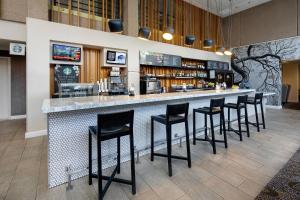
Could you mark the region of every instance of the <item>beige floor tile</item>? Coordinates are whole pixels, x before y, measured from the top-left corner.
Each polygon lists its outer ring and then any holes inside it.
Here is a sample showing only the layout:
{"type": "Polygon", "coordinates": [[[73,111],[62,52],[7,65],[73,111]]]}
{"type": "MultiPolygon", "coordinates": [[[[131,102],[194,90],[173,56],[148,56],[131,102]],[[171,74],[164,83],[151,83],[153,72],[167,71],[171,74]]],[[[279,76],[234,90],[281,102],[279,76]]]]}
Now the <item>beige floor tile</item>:
{"type": "Polygon", "coordinates": [[[264,187],[263,185],[260,185],[250,180],[246,179],[238,188],[249,195],[253,197],[253,198],[256,197],[259,193],[264,187]]]}

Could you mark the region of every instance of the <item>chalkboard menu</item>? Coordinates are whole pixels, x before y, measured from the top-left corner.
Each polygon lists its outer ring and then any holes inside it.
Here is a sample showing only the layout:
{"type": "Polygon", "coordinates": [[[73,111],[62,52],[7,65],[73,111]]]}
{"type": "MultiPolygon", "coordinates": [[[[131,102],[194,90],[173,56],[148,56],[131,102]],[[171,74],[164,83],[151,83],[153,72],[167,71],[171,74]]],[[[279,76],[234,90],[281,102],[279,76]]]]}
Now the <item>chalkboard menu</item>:
{"type": "Polygon", "coordinates": [[[207,69],[222,70],[229,70],[229,63],[227,62],[211,61],[207,61],[207,69]]]}
{"type": "Polygon", "coordinates": [[[149,52],[143,51],[141,51],[140,54],[140,63],[141,65],[145,65],[162,66],[163,64],[163,54],[149,52]]]}
{"type": "Polygon", "coordinates": [[[179,56],[164,54],[150,52],[142,51],[140,53],[140,64],[142,65],[161,66],[177,67],[181,67],[181,57],[179,56]]]}
{"type": "Polygon", "coordinates": [[[214,70],[218,69],[218,62],[216,61],[207,61],[207,69],[214,69],[214,70]]]}
{"type": "Polygon", "coordinates": [[[54,70],[54,79],[55,93],[57,93],[59,89],[59,84],[62,83],[78,83],[79,81],[79,66],[69,65],[55,65],[54,70]]]}
{"type": "Polygon", "coordinates": [[[163,66],[176,67],[181,67],[181,57],[179,56],[170,55],[164,54],[163,57],[163,66]]]}

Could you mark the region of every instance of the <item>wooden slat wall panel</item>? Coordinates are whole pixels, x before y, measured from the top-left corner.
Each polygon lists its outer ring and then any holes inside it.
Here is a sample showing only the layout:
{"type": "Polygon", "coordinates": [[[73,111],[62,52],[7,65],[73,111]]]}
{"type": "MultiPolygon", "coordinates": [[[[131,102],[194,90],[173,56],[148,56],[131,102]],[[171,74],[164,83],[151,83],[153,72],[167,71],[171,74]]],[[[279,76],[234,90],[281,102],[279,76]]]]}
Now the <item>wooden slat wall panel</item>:
{"type": "MultiPolygon", "coordinates": [[[[167,21],[167,14],[166,12],[167,0],[140,0],[141,9],[140,10],[141,14],[140,25],[141,27],[146,26],[150,28],[152,33],[150,40],[173,44],[177,45],[184,46],[184,38],[186,34],[194,34],[196,37],[196,41],[191,48],[202,49],[202,42],[205,38],[206,25],[207,15],[207,11],[190,4],[182,0],[170,0],[170,10],[173,14],[174,18],[173,17],[174,39],[171,41],[166,41],[162,39],[162,33],[166,27],[167,21]],[[160,3],[164,7],[160,9],[160,3]],[[162,14],[162,18],[160,20],[160,14],[162,14]],[[160,27],[160,23],[162,23],[162,27],[160,27]],[[148,23],[145,24],[146,19],[148,23]],[[158,13],[161,11],[163,13],[158,13]]],[[[219,22],[220,18],[213,14],[209,14],[210,23],[209,30],[210,34],[209,35],[215,42],[215,46],[209,50],[213,51],[216,49],[216,45],[220,43],[221,36],[218,32],[220,24],[219,22]]]]}

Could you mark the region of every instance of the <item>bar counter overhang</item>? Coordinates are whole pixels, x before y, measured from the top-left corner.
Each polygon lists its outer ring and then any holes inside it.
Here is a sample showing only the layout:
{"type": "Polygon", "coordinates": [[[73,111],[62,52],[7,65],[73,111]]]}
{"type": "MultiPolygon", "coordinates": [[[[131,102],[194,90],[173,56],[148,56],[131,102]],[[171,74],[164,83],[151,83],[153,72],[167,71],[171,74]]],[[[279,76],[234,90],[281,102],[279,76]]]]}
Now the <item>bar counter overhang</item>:
{"type": "MultiPolygon", "coordinates": [[[[68,179],[66,168],[69,167],[72,173],[72,180],[81,177],[88,175],[88,127],[97,124],[97,114],[102,113],[123,111],[132,109],[135,111],[134,116],[134,142],[136,151],[140,151],[140,156],[149,153],[150,141],[150,121],[152,115],[165,114],[167,104],[173,104],[185,102],[189,102],[189,128],[191,137],[193,123],[192,118],[192,110],[199,107],[208,106],[211,98],[225,97],[227,102],[236,102],[238,95],[254,95],[255,90],[251,89],[228,89],[226,90],[218,90],[170,93],[145,95],[127,96],[102,96],[80,97],[56,99],[47,99],[43,101],[42,112],[47,114],[48,136],[48,180],[49,188],[65,183],[68,179]]],[[[103,167],[107,168],[116,164],[116,154],[115,150],[116,140],[104,142],[102,146],[103,167]]],[[[161,142],[165,140],[165,128],[156,123],[154,132],[156,133],[155,148],[157,150],[165,147],[164,143],[161,142]]],[[[129,161],[129,140],[126,136],[121,139],[121,162],[129,161]]],[[[179,138],[184,136],[184,124],[172,125],[173,135],[179,138]]],[[[204,117],[200,115],[196,115],[197,129],[201,129],[204,124],[204,117]]],[[[248,112],[249,116],[253,115],[254,111],[253,107],[249,107],[248,112]]],[[[236,119],[236,114],[232,112],[232,119],[236,119]]],[[[96,155],[96,144],[93,150],[93,155],[96,155]]],[[[179,140],[173,140],[174,144],[179,142],[179,140]]],[[[96,164],[93,169],[97,170],[96,164]]],[[[201,146],[201,143],[196,144],[201,146]]]]}

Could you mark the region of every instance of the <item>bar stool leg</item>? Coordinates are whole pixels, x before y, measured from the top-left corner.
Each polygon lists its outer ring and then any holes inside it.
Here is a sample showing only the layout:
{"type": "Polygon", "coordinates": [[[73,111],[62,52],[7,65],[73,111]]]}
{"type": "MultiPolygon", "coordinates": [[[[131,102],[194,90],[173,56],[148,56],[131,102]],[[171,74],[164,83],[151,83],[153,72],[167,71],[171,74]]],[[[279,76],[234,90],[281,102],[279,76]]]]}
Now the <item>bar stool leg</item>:
{"type": "Polygon", "coordinates": [[[191,158],[190,147],[189,132],[188,121],[185,121],[186,137],[186,143],[187,153],[188,167],[191,168],[191,158]]]}
{"type": "Polygon", "coordinates": [[[118,164],[117,169],[117,173],[120,174],[121,167],[120,162],[121,164],[120,159],[120,137],[118,137],[117,140],[117,166],[118,164]]]}
{"type": "Polygon", "coordinates": [[[214,128],[213,119],[213,115],[210,115],[210,121],[211,127],[210,125],[211,129],[212,139],[213,153],[216,154],[216,146],[215,141],[214,128]]]}
{"type": "Polygon", "coordinates": [[[92,185],[92,134],[89,130],[89,142],[88,146],[89,145],[88,149],[89,153],[89,185],[92,185]]]}
{"type": "Polygon", "coordinates": [[[255,102],[254,106],[255,110],[256,121],[257,131],[260,132],[259,121],[258,116],[257,105],[255,102]]]}
{"type": "Polygon", "coordinates": [[[193,145],[196,145],[196,113],[197,112],[193,111],[193,145]]]}
{"type": "Polygon", "coordinates": [[[171,135],[171,125],[167,124],[166,127],[167,143],[167,147],[168,167],[169,175],[171,178],[172,174],[172,165],[171,161],[172,149],[171,138],[172,140],[171,135]]]}
{"type": "Polygon", "coordinates": [[[261,99],[260,108],[261,106],[261,110],[263,125],[263,129],[266,129],[265,123],[264,112],[262,100],[261,99]]]}
{"type": "Polygon", "coordinates": [[[135,171],[135,164],[134,149],[134,144],[133,133],[131,133],[130,138],[130,148],[131,164],[131,173],[132,189],[132,194],[136,194],[136,186],[135,171]]]}
{"type": "Polygon", "coordinates": [[[97,158],[98,168],[98,200],[103,200],[103,196],[104,196],[102,188],[102,168],[101,151],[101,140],[98,136],[97,141],[97,148],[98,154],[97,158]]]}
{"type": "Polygon", "coordinates": [[[207,114],[205,114],[205,140],[208,136],[207,135],[207,130],[208,128],[207,125],[208,127],[207,122],[207,114]]]}
{"type": "Polygon", "coordinates": [[[242,135],[241,124],[241,117],[240,108],[238,108],[237,111],[238,125],[239,131],[240,141],[243,141],[242,135]]]}
{"type": "Polygon", "coordinates": [[[154,121],[155,120],[151,119],[151,161],[155,160],[154,159],[154,121]]]}
{"type": "Polygon", "coordinates": [[[226,129],[225,122],[225,115],[223,110],[222,115],[223,128],[224,134],[224,138],[225,148],[228,148],[227,137],[226,129]]]}
{"type": "Polygon", "coordinates": [[[220,135],[222,135],[223,129],[222,131],[223,127],[222,129],[223,125],[222,116],[221,117],[222,114],[220,112],[220,135]]]}
{"type": "Polygon", "coordinates": [[[230,117],[231,119],[230,112],[230,108],[228,106],[228,130],[230,130],[231,126],[230,117]]]}
{"type": "Polygon", "coordinates": [[[245,120],[247,132],[247,137],[250,137],[249,125],[248,120],[248,116],[247,105],[245,105],[245,120]]]}

